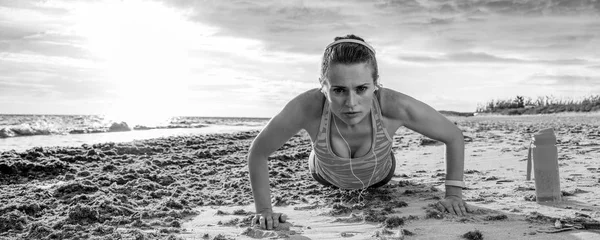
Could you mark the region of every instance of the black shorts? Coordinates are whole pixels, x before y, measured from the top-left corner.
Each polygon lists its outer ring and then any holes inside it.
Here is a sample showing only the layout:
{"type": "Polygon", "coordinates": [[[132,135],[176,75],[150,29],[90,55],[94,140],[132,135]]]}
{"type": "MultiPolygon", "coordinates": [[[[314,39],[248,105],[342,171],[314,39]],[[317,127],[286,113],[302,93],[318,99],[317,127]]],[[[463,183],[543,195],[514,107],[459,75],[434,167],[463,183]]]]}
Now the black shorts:
{"type": "MultiPolygon", "coordinates": [[[[332,184],[326,180],[316,172],[314,168],[315,164],[314,162],[316,158],[316,157],[312,151],[309,157],[309,170],[313,178],[318,182],[325,186],[328,186],[337,187],[332,184]]],[[[396,162],[395,157],[393,153],[390,153],[391,155],[392,166],[389,173],[388,174],[384,179],[368,187],[369,188],[377,188],[383,186],[389,182],[392,178],[394,174],[396,165],[396,162]]]]}

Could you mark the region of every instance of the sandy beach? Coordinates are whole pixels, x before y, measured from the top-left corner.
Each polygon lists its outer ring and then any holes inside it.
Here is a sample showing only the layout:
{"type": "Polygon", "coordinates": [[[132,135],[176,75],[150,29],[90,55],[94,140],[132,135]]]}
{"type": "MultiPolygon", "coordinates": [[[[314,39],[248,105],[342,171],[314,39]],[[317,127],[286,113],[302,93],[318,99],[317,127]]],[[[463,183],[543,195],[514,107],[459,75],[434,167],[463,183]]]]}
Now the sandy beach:
{"type": "Polygon", "coordinates": [[[10,151],[0,153],[0,239],[251,239],[255,238],[276,239],[600,239],[600,117],[596,115],[574,115],[448,117],[462,129],[465,137],[465,180],[468,188],[462,192],[472,211],[469,215],[462,217],[441,213],[430,206],[443,196],[445,171],[444,145],[401,127],[394,137],[394,151],[397,161],[396,172],[391,182],[382,188],[366,191],[362,199],[358,199],[358,193],[321,186],[310,177],[306,161],[311,149],[310,140],[304,132],[297,134],[269,158],[271,187],[274,210],[288,215],[288,221],[277,229],[270,231],[253,228],[249,224],[254,210],[246,160],[248,148],[258,131],[200,136],[169,137],[121,143],[104,143],[74,147],[33,148],[23,152],[10,151]],[[526,180],[526,161],[531,134],[546,127],[556,130],[563,201],[555,204],[538,204],[535,200],[535,182],[526,180]],[[556,229],[557,219],[563,226],[556,229]]]}

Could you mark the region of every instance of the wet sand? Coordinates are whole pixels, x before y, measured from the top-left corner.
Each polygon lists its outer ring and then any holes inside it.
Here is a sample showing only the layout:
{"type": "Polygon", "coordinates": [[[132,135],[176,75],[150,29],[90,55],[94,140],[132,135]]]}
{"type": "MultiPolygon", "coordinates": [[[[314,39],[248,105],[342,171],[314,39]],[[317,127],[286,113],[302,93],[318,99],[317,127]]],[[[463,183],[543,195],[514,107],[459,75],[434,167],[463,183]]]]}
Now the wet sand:
{"type": "Polygon", "coordinates": [[[122,143],[108,143],[70,147],[36,148],[23,152],[0,152],[0,239],[26,238],[31,239],[250,239],[254,238],[309,239],[466,239],[462,236],[469,233],[470,239],[476,239],[479,233],[485,239],[599,239],[600,231],[593,228],[600,218],[600,118],[596,116],[556,116],[451,118],[465,134],[465,180],[469,188],[464,191],[464,198],[474,211],[466,217],[459,217],[439,212],[430,206],[443,196],[444,164],[444,146],[407,129],[400,129],[395,136],[394,152],[398,163],[394,178],[385,187],[366,191],[363,199],[358,199],[357,192],[323,187],[310,177],[306,160],[310,152],[310,140],[304,132],[296,135],[269,158],[272,195],[275,210],[289,215],[288,223],[273,231],[259,230],[249,225],[254,210],[247,169],[247,150],[257,131],[229,134],[171,137],[122,143]],[[527,150],[531,133],[551,126],[557,131],[561,184],[563,202],[542,205],[535,202],[535,183],[525,180],[527,150]],[[589,228],[550,233],[557,219],[567,225],[589,228]]]}

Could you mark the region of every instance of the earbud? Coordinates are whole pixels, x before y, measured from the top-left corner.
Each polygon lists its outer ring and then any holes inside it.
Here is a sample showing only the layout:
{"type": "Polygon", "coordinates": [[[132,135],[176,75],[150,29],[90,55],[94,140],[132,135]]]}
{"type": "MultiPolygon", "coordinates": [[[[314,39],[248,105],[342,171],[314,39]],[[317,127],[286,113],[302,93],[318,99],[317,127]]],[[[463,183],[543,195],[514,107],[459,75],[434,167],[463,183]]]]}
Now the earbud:
{"type": "Polygon", "coordinates": [[[376,82],[375,85],[375,90],[378,90],[384,86],[379,82],[376,82]]]}

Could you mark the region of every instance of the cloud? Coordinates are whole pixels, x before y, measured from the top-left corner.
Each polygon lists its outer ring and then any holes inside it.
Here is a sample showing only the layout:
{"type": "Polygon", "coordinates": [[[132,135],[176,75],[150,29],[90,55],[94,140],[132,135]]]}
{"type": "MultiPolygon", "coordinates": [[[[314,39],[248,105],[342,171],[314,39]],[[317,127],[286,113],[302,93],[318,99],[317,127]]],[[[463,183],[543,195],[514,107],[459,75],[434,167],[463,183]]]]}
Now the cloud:
{"type": "Polygon", "coordinates": [[[439,57],[425,56],[400,56],[399,58],[405,61],[423,63],[483,63],[481,64],[490,63],[524,64],[536,64],[559,65],[581,65],[587,63],[587,61],[582,59],[562,59],[552,60],[536,59],[532,60],[507,57],[500,57],[485,53],[469,52],[463,52],[461,53],[455,53],[445,54],[439,57]]]}
{"type": "Polygon", "coordinates": [[[592,76],[570,75],[533,75],[525,82],[531,84],[542,83],[546,85],[563,86],[568,86],[587,87],[598,88],[600,85],[600,76],[592,76]]]}
{"type": "MultiPolygon", "coordinates": [[[[296,53],[311,55],[321,55],[324,47],[337,36],[344,36],[348,34],[355,34],[365,38],[369,43],[378,43],[378,47],[391,40],[396,44],[401,37],[402,32],[410,30],[411,26],[403,26],[404,23],[417,22],[421,23],[430,21],[427,12],[420,11],[415,15],[410,8],[403,10],[408,14],[400,14],[397,10],[370,2],[356,1],[223,1],[210,1],[202,3],[188,1],[170,2],[165,3],[184,9],[192,9],[191,20],[212,26],[219,29],[215,36],[237,37],[257,40],[262,43],[266,52],[284,52],[290,54],[296,53]],[[228,16],[237,16],[233,18],[228,16]]],[[[418,7],[419,3],[413,2],[410,6],[418,7]]],[[[397,4],[406,4],[402,1],[397,4]]]]}
{"type": "Polygon", "coordinates": [[[208,82],[210,83],[195,84],[188,87],[188,90],[192,91],[203,92],[216,92],[225,93],[232,92],[243,89],[247,90],[253,87],[253,84],[249,83],[232,83],[208,82]]]}
{"type": "Polygon", "coordinates": [[[458,46],[471,51],[484,46],[493,46],[494,48],[522,52],[526,48],[532,48],[542,55],[567,49],[570,51],[594,39],[591,33],[594,28],[591,24],[597,20],[598,11],[593,10],[598,4],[592,0],[578,1],[577,5],[564,1],[556,1],[549,3],[528,0],[518,1],[486,1],[470,0],[466,1],[444,0],[430,1],[382,0],[374,2],[356,1],[250,1],[246,0],[226,1],[200,1],[182,0],[178,1],[164,1],[167,5],[191,11],[189,15],[191,20],[212,26],[219,30],[214,35],[250,39],[260,41],[266,52],[298,53],[310,55],[318,55],[322,53],[322,48],[336,36],[353,33],[363,37],[380,49],[396,46],[416,34],[426,34],[436,46],[422,46],[429,49],[451,50],[458,46]],[[556,19],[567,13],[577,13],[577,17],[592,16],[590,20],[581,22],[565,19],[556,19]],[[545,20],[517,19],[514,15],[544,16],[545,20]],[[552,39],[556,33],[567,32],[568,36],[559,45],[559,39],[552,39]]]}
{"type": "MultiPolygon", "coordinates": [[[[529,16],[552,15],[581,14],[597,15],[600,10],[600,4],[594,0],[562,0],[546,1],[524,0],[507,0],[485,1],[470,0],[464,1],[446,0],[448,1],[432,1],[436,4],[430,4],[431,8],[446,12],[478,14],[497,14],[510,15],[529,16]]],[[[431,1],[423,1],[428,3],[431,1]]]]}
{"type": "Polygon", "coordinates": [[[6,96],[11,96],[15,98],[42,98],[47,97],[46,101],[52,99],[73,100],[78,101],[82,100],[105,99],[115,98],[115,94],[110,93],[115,90],[118,86],[110,83],[95,80],[82,74],[77,72],[61,74],[38,71],[31,71],[18,74],[17,77],[0,77],[0,94],[6,96]]]}
{"type": "Polygon", "coordinates": [[[108,92],[116,87],[112,83],[104,81],[105,77],[102,72],[98,72],[99,66],[92,61],[81,59],[75,59],[67,57],[52,57],[40,55],[28,54],[4,53],[0,55],[0,65],[3,66],[0,70],[0,91],[2,95],[17,98],[34,98],[38,99],[43,98],[49,99],[84,100],[113,97],[108,92]]]}
{"type": "Polygon", "coordinates": [[[30,66],[41,67],[65,67],[61,70],[66,70],[65,68],[71,67],[92,69],[98,67],[98,63],[92,60],[87,59],[83,58],[77,58],[57,56],[46,56],[37,54],[29,53],[13,53],[7,52],[0,55],[0,61],[21,64],[30,64],[30,66]]]}
{"type": "MultiPolygon", "coordinates": [[[[50,1],[0,1],[0,89],[6,93],[28,96],[35,95],[65,99],[113,98],[113,89],[136,87],[159,93],[169,92],[179,97],[179,89],[188,87],[189,95],[197,94],[205,102],[213,99],[204,97],[228,92],[245,103],[279,108],[294,95],[318,85],[316,79],[323,49],[336,36],[355,34],[364,38],[376,48],[382,74],[404,80],[396,86],[422,90],[423,81],[436,86],[428,92],[451,90],[456,86],[442,85],[448,78],[457,80],[453,85],[475,85],[488,95],[512,94],[513,86],[524,78],[536,84],[548,83],[547,92],[575,84],[586,86],[597,82],[596,71],[600,65],[600,24],[599,20],[600,0],[566,0],[544,1],[525,0],[495,1],[467,0],[381,0],[375,1],[349,0],[300,0],[286,1],[276,0],[254,1],[185,0],[93,1],[54,0],[50,1]],[[478,64],[477,68],[458,69],[452,64],[478,64]],[[555,74],[535,75],[540,72],[547,73],[552,69],[555,74]],[[497,65],[512,65],[501,70],[497,65]]],[[[450,101],[432,99],[441,108],[450,101]]],[[[452,106],[467,105],[467,102],[454,102],[452,106]]],[[[426,91],[414,91],[419,98],[426,91]]]]}
{"type": "Polygon", "coordinates": [[[84,100],[89,101],[89,100],[112,99],[116,98],[118,95],[114,91],[117,89],[118,85],[108,83],[99,81],[92,81],[83,79],[61,78],[56,78],[49,81],[48,82],[52,83],[52,87],[55,91],[60,92],[62,99],[79,101],[84,100]]]}
{"type": "Polygon", "coordinates": [[[47,84],[33,83],[29,82],[23,83],[25,82],[11,81],[0,81],[0,93],[2,93],[2,95],[8,95],[12,94],[19,95],[31,89],[47,89],[51,88],[51,86],[47,84]]]}
{"type": "Polygon", "coordinates": [[[31,100],[33,98],[38,99],[43,98],[41,99],[47,98],[45,99],[56,97],[58,93],[54,90],[50,84],[42,83],[26,82],[10,81],[0,81],[0,94],[4,97],[21,98],[22,100],[25,96],[31,100]]]}
{"type": "Polygon", "coordinates": [[[4,50],[5,53],[24,53],[46,56],[68,57],[73,58],[85,58],[90,59],[94,57],[87,49],[83,48],[80,44],[76,43],[78,37],[70,36],[51,36],[54,34],[48,33],[41,33],[36,35],[26,36],[19,40],[5,41],[6,47],[4,50]]]}
{"type": "Polygon", "coordinates": [[[180,8],[194,10],[189,19],[219,28],[217,36],[239,37],[259,40],[266,45],[266,49],[274,51],[291,51],[311,54],[323,50],[315,47],[312,43],[329,38],[333,38],[333,36],[312,35],[311,32],[329,31],[344,25],[337,24],[334,22],[345,22],[349,16],[342,15],[339,8],[345,4],[333,2],[327,3],[291,1],[251,1],[240,0],[236,1],[165,1],[166,4],[180,8]]]}
{"type": "Polygon", "coordinates": [[[25,54],[34,58],[38,55],[77,58],[90,58],[93,56],[81,46],[85,39],[71,32],[70,27],[74,24],[69,17],[69,10],[65,8],[51,5],[47,2],[35,1],[3,1],[0,5],[0,42],[0,48],[2,53],[25,54]]]}

